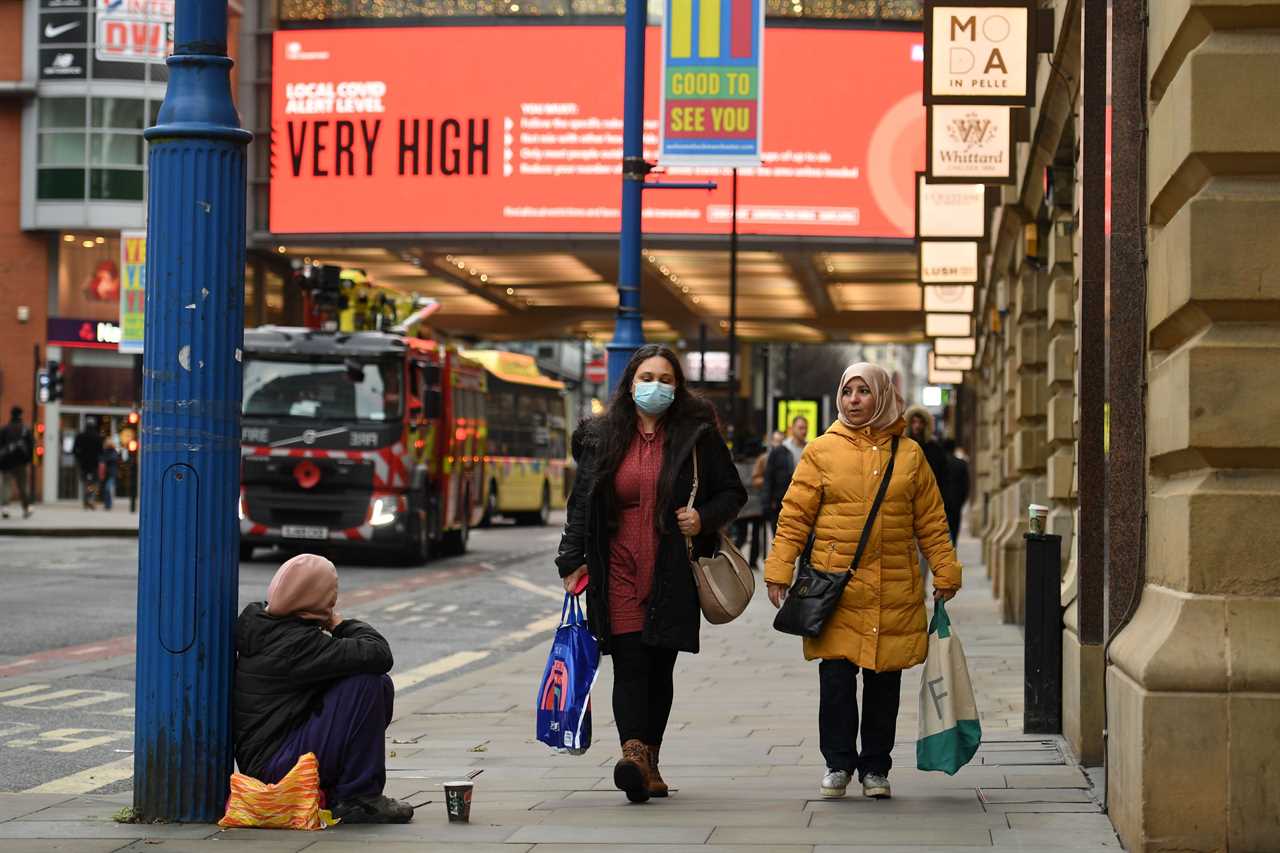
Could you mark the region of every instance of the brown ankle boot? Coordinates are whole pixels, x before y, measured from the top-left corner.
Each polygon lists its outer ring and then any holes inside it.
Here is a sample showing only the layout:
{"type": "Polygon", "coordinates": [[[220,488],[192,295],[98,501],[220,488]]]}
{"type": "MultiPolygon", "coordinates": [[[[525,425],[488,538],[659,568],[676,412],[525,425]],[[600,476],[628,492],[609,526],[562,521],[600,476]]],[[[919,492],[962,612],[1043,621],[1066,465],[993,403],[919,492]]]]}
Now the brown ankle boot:
{"type": "Polygon", "coordinates": [[[637,738],[625,742],[622,749],[623,753],[622,757],[616,764],[614,770],[614,779],[616,787],[625,792],[629,801],[637,803],[646,802],[650,797],[650,788],[651,766],[647,747],[637,738]]]}
{"type": "Polygon", "coordinates": [[[659,770],[659,761],[660,745],[647,745],[650,761],[650,772],[648,790],[651,797],[658,798],[665,798],[669,796],[669,789],[662,777],[659,770]]]}

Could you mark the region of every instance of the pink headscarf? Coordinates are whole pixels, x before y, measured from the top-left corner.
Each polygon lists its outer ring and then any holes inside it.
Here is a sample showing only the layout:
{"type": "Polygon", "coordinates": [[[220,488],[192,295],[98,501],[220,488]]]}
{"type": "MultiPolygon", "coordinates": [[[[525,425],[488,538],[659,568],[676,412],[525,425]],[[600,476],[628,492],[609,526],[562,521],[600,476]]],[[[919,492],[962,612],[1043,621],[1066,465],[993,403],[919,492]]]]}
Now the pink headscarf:
{"type": "Polygon", "coordinates": [[[319,620],[326,623],[332,618],[336,604],[338,585],[337,571],[333,563],[326,558],[313,554],[300,554],[288,560],[277,570],[268,588],[268,613],[274,616],[291,616],[319,620]]]}
{"type": "Polygon", "coordinates": [[[876,365],[869,363],[855,363],[846,368],[838,386],[836,398],[840,421],[850,428],[859,429],[870,427],[875,430],[884,430],[893,425],[903,414],[905,403],[888,372],[876,365]],[[870,419],[861,423],[854,423],[846,415],[840,403],[844,387],[855,377],[861,377],[875,394],[877,409],[870,419]]]}

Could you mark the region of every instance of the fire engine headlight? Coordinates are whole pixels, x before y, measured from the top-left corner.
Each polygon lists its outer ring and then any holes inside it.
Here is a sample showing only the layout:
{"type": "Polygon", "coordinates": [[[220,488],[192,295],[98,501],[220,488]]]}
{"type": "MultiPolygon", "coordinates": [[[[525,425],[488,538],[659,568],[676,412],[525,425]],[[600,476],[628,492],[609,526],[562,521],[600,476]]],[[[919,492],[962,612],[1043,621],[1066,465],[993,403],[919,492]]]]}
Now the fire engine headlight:
{"type": "Polygon", "coordinates": [[[245,506],[245,501],[242,494],[238,501],[238,516],[241,521],[245,520],[247,517],[245,506]]]}
{"type": "Polygon", "coordinates": [[[379,527],[390,524],[395,521],[396,515],[394,509],[394,505],[389,501],[379,498],[374,501],[370,518],[370,523],[372,526],[379,527]]]}

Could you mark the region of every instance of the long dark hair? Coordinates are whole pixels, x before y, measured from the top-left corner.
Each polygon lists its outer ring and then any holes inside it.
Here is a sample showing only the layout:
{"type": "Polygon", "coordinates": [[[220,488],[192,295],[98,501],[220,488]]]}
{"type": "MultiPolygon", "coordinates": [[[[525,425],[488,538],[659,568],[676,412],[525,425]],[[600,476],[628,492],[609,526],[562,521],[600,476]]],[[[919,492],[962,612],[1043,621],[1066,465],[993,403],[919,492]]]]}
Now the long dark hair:
{"type": "Polygon", "coordinates": [[[635,436],[638,416],[632,393],[632,387],[637,371],[643,362],[654,357],[661,357],[669,362],[676,380],[674,402],[659,420],[669,437],[684,431],[683,427],[696,423],[715,420],[714,410],[700,397],[689,390],[681,362],[675,352],[665,346],[651,344],[640,347],[631,358],[605,412],[585,425],[592,430],[596,442],[598,455],[598,474],[600,482],[611,484],[615,473],[621,465],[635,436]]]}

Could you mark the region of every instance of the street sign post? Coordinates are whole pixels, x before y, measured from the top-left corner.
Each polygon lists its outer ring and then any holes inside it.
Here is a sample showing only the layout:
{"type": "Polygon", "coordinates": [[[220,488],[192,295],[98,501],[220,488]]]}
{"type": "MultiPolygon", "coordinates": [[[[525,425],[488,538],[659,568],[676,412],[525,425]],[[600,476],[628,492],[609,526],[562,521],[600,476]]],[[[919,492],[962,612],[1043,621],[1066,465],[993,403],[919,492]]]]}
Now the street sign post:
{"type": "Polygon", "coordinates": [[[235,662],[233,630],[238,596],[238,524],[245,234],[246,146],[252,135],[241,128],[231,95],[227,0],[177,0],[173,54],[167,61],[171,79],[155,127],[147,129],[149,192],[143,407],[139,558],[133,799],[135,811],[143,821],[210,822],[222,815],[232,767],[231,692],[235,662]]]}

